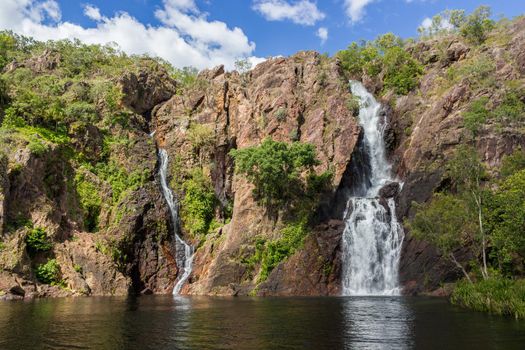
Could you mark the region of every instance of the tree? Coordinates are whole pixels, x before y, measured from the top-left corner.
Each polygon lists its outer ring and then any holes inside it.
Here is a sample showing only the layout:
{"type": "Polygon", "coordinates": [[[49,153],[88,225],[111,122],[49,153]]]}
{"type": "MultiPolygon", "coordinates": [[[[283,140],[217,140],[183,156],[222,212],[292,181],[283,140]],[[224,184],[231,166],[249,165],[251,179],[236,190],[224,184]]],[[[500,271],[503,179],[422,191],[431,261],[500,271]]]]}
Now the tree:
{"type": "Polygon", "coordinates": [[[465,18],[461,25],[460,30],[461,35],[473,43],[479,45],[483,43],[486,39],[489,31],[494,28],[494,21],[490,19],[491,13],[490,7],[486,6],[480,6],[471,14],[465,18]]]}
{"type": "Polygon", "coordinates": [[[288,143],[275,141],[268,138],[259,145],[237,150],[231,150],[230,155],[235,159],[236,173],[245,175],[249,181],[255,185],[254,194],[255,199],[270,207],[275,205],[280,206],[290,203],[296,198],[305,193],[308,186],[306,179],[308,175],[313,173],[313,166],[320,164],[316,157],[314,145],[298,142],[288,143]]]}
{"type": "Polygon", "coordinates": [[[459,194],[465,196],[469,203],[473,208],[476,213],[478,224],[478,228],[479,238],[481,242],[482,266],[482,274],[485,279],[488,278],[487,257],[487,240],[483,224],[484,220],[484,199],[486,192],[482,186],[482,181],[487,177],[485,169],[479,158],[475,149],[467,146],[460,146],[454,157],[449,164],[449,175],[453,182],[459,194]]]}
{"type": "Polygon", "coordinates": [[[465,268],[457,259],[454,252],[463,246],[467,242],[471,240],[473,233],[476,229],[469,219],[471,215],[467,203],[454,195],[438,193],[433,196],[431,201],[423,204],[413,203],[416,213],[414,217],[407,224],[413,236],[417,239],[427,241],[436,247],[443,257],[454,263],[462,272],[467,279],[472,282],[465,268]]]}
{"type": "Polygon", "coordinates": [[[491,233],[494,250],[494,254],[498,261],[500,268],[511,265],[514,259],[522,264],[525,257],[525,170],[522,169],[511,175],[502,182],[500,187],[495,192],[491,199],[490,208],[489,226],[491,233]]]}

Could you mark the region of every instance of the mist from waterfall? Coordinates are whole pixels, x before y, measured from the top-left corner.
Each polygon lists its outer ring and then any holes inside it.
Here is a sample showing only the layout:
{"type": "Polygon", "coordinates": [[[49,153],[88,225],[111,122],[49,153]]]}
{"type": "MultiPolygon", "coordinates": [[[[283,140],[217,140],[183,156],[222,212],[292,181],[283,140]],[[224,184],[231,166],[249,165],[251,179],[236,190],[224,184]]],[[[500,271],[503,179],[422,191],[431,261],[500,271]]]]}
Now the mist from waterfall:
{"type": "Polygon", "coordinates": [[[160,164],[159,171],[162,193],[168,205],[171,216],[175,239],[176,251],[176,262],[179,269],[178,278],[173,290],[173,295],[179,295],[182,288],[191,274],[194,255],[193,248],[183,240],[179,235],[179,223],[178,204],[168,184],[168,177],[167,177],[169,158],[165,149],[159,149],[159,156],[160,164]]]}
{"type": "Polygon", "coordinates": [[[397,221],[395,203],[393,199],[378,199],[380,189],[389,183],[396,182],[391,173],[391,164],[387,161],[384,140],[384,132],[388,122],[381,114],[381,106],[360,82],[350,81],[352,94],[360,99],[359,123],[364,131],[357,149],[361,154],[357,158],[360,164],[353,164],[354,179],[344,216],[345,220],[345,227],[343,235],[343,278],[342,295],[398,295],[400,291],[398,279],[400,252],[404,235],[402,227],[397,221]]]}

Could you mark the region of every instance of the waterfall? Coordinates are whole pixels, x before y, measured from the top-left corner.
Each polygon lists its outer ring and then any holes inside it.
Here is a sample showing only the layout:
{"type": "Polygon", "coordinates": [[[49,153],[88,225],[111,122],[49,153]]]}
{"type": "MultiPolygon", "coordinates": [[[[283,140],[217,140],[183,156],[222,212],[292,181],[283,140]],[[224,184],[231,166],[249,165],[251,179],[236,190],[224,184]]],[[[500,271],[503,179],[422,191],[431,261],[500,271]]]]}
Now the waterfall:
{"type": "Polygon", "coordinates": [[[173,290],[173,295],[178,295],[191,274],[194,254],[192,247],[183,240],[179,235],[179,227],[178,204],[171,190],[168,185],[167,173],[168,169],[168,155],[165,149],[159,149],[160,166],[159,171],[160,176],[162,193],[168,205],[171,216],[175,238],[176,252],[176,262],[179,269],[179,275],[173,290]],[[181,267],[182,269],[182,275],[180,272],[181,267]]]}
{"type": "Polygon", "coordinates": [[[396,181],[391,175],[391,164],[387,161],[384,140],[384,131],[386,127],[386,121],[381,115],[381,106],[360,82],[350,81],[352,94],[360,99],[359,123],[363,130],[363,135],[357,148],[358,154],[353,157],[354,180],[344,216],[345,220],[345,227],[342,240],[343,248],[343,295],[399,295],[398,275],[400,252],[404,234],[401,226],[397,221],[395,209],[395,201],[391,198],[386,200],[378,198],[379,192],[383,186],[396,181]]]}

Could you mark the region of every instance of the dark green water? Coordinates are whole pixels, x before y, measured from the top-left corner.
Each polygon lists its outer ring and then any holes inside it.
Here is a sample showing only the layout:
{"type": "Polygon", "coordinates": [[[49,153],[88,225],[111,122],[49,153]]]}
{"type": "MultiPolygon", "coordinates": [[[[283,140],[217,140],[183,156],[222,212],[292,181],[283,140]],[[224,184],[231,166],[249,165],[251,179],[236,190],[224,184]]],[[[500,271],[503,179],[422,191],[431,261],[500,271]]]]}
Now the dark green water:
{"type": "Polygon", "coordinates": [[[389,349],[525,349],[525,323],[468,311],[451,306],[445,300],[426,298],[208,298],[175,298],[166,297],[116,298],[80,298],[0,303],[0,349],[7,349],[389,349]]]}

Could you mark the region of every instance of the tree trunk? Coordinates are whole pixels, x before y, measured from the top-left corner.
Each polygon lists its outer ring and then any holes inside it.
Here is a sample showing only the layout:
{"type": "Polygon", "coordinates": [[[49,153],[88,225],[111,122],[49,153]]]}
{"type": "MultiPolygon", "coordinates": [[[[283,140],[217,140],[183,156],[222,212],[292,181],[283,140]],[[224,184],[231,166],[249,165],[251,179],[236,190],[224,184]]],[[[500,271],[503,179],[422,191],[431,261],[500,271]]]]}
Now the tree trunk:
{"type": "Polygon", "coordinates": [[[471,284],[473,283],[470,277],[464,268],[456,259],[453,253],[451,253],[450,252],[449,257],[454,264],[461,270],[466,278],[471,284]]]}

